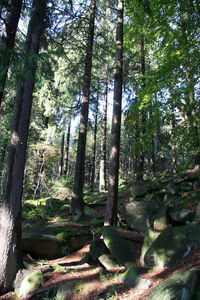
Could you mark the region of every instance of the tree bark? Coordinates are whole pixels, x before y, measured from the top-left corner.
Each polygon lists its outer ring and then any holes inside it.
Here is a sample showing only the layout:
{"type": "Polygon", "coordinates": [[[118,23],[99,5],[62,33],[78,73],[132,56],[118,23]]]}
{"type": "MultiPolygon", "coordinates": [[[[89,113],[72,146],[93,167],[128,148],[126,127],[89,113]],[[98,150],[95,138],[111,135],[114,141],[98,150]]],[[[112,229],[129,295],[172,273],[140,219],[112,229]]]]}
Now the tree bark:
{"type": "Polygon", "coordinates": [[[91,0],[90,7],[90,19],[89,24],[87,46],[86,51],[85,64],[85,68],[83,82],[83,94],[81,107],[80,124],[77,152],[76,158],[75,173],[73,188],[72,195],[71,207],[71,211],[73,215],[78,215],[82,217],[84,214],[83,189],[84,185],[85,167],[85,158],[86,144],[87,128],[88,120],[89,102],[91,79],[92,59],[93,51],[94,29],[96,6],[96,0],[91,0]]]}
{"type": "Polygon", "coordinates": [[[117,220],[117,214],[118,192],[119,166],[120,142],[121,118],[122,89],[123,79],[123,0],[118,0],[117,17],[116,40],[116,68],[114,82],[114,88],[113,111],[112,121],[111,140],[111,146],[109,162],[108,192],[106,208],[105,219],[104,225],[111,225],[116,224],[117,220]]]}
{"type": "Polygon", "coordinates": [[[63,174],[64,160],[64,145],[65,135],[63,132],[61,139],[60,154],[60,174],[58,175],[62,176],[63,174]]]}
{"type": "Polygon", "coordinates": [[[3,99],[5,84],[10,61],[12,52],[14,45],[17,28],[22,6],[22,0],[10,0],[6,6],[7,10],[7,14],[5,19],[4,22],[5,26],[5,30],[1,37],[0,38],[0,54],[1,58],[0,63],[0,108],[3,99]]]}
{"type": "Polygon", "coordinates": [[[105,80],[105,84],[104,101],[103,107],[102,126],[102,132],[101,151],[100,165],[99,182],[99,192],[103,192],[106,191],[106,159],[107,141],[107,111],[108,93],[108,81],[109,83],[108,76],[107,77],[105,80]]]}
{"type": "Polygon", "coordinates": [[[71,116],[70,116],[68,125],[67,130],[66,145],[65,150],[66,152],[65,165],[64,173],[67,177],[69,174],[68,170],[69,160],[69,149],[70,143],[71,127],[71,116]]]}
{"type": "Polygon", "coordinates": [[[95,112],[95,116],[94,133],[94,139],[93,150],[92,165],[91,176],[90,189],[92,193],[94,189],[95,178],[96,168],[96,155],[97,139],[97,127],[98,119],[99,103],[99,89],[97,92],[96,107],[95,112]]]}
{"type": "MultiPolygon", "coordinates": [[[[146,69],[145,54],[145,38],[143,35],[141,38],[140,51],[141,55],[140,60],[141,58],[141,68],[142,80],[142,84],[141,88],[144,88],[146,84],[145,81],[146,81],[145,77],[146,73],[146,69]]],[[[144,166],[145,158],[144,149],[141,150],[138,156],[137,165],[137,170],[136,181],[140,182],[143,181],[144,171],[144,166]]],[[[146,117],[145,110],[143,107],[141,110],[141,116],[139,116],[139,127],[142,127],[142,134],[146,134],[145,133],[144,125],[146,117]]]]}
{"type": "Polygon", "coordinates": [[[44,24],[46,5],[46,0],[33,0],[32,11],[28,29],[26,44],[25,55],[29,56],[29,60],[26,60],[24,67],[26,70],[26,76],[20,83],[15,102],[14,115],[8,161],[8,168],[5,188],[3,208],[1,211],[1,220],[0,232],[1,236],[0,255],[1,259],[0,264],[0,288],[1,292],[5,292],[11,288],[17,271],[21,264],[21,208],[25,162],[26,155],[27,141],[32,103],[32,95],[34,86],[36,67],[36,59],[39,49],[39,44],[41,33],[44,28],[44,24]],[[8,220],[5,224],[3,223],[4,215],[8,215],[8,220]]]}

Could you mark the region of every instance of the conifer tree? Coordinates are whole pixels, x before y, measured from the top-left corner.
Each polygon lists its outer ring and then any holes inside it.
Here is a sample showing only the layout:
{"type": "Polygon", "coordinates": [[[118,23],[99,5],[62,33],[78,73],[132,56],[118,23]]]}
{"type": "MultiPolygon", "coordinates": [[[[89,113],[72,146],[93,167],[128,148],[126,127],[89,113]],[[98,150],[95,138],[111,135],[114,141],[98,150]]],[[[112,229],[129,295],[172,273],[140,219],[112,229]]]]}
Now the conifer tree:
{"type": "Polygon", "coordinates": [[[116,40],[116,67],[114,81],[114,88],[113,111],[112,121],[111,140],[111,146],[109,162],[108,192],[106,210],[105,221],[105,225],[111,225],[116,224],[117,220],[117,211],[118,193],[119,165],[120,143],[121,117],[122,94],[123,74],[123,4],[123,0],[118,0],[117,17],[116,40]]]}
{"type": "Polygon", "coordinates": [[[22,6],[22,0],[10,0],[12,1],[7,1],[6,6],[4,3],[1,7],[0,5],[0,11],[1,19],[2,21],[3,19],[5,28],[0,37],[0,107],[2,102],[3,98],[5,84],[9,65],[12,52],[14,46],[15,38],[16,33],[21,10],[22,6]]]}
{"type": "Polygon", "coordinates": [[[75,174],[73,188],[71,206],[71,212],[75,215],[83,216],[84,212],[83,192],[85,171],[85,161],[86,139],[87,133],[88,115],[89,105],[90,89],[91,79],[92,59],[93,49],[94,33],[94,29],[96,6],[96,0],[91,0],[90,7],[90,18],[88,32],[88,36],[86,52],[85,61],[85,66],[83,82],[83,94],[81,107],[80,120],[80,124],[78,142],[77,153],[76,157],[75,174]]]}
{"type": "Polygon", "coordinates": [[[32,95],[34,87],[37,59],[37,55],[39,51],[40,38],[44,29],[47,0],[34,0],[32,6],[32,11],[28,28],[25,52],[26,58],[24,66],[24,76],[19,84],[19,88],[17,92],[15,103],[13,123],[11,137],[8,161],[8,168],[3,201],[3,207],[1,210],[1,216],[0,233],[1,237],[0,254],[1,258],[0,265],[0,288],[1,292],[5,292],[11,288],[16,274],[22,263],[21,258],[21,208],[24,172],[26,155],[27,142],[32,104],[32,95]]]}

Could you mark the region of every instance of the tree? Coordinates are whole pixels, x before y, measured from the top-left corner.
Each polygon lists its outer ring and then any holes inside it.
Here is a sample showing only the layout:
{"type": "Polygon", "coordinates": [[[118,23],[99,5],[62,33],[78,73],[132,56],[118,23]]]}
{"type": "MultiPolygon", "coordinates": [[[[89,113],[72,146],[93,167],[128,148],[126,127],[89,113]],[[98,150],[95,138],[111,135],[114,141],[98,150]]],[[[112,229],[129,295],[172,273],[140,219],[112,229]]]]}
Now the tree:
{"type": "Polygon", "coordinates": [[[105,86],[104,97],[103,109],[102,122],[102,128],[101,147],[101,156],[100,161],[99,180],[99,191],[102,192],[106,190],[106,158],[107,140],[107,111],[108,93],[108,85],[109,81],[107,73],[106,75],[107,75],[104,82],[105,86]]]}
{"type": "Polygon", "coordinates": [[[95,106],[94,127],[94,135],[93,152],[92,163],[91,170],[90,187],[92,193],[94,190],[95,177],[96,169],[96,160],[97,138],[98,117],[99,107],[99,83],[98,85],[97,96],[95,105],[96,107],[95,106]]]}
{"type": "Polygon", "coordinates": [[[108,192],[106,209],[105,220],[105,225],[109,225],[116,224],[117,220],[117,211],[118,193],[119,165],[120,143],[121,116],[122,89],[123,79],[123,0],[118,0],[117,17],[116,40],[116,68],[114,80],[114,87],[113,110],[112,122],[111,139],[111,146],[109,162],[108,192]]]}
{"type": "Polygon", "coordinates": [[[93,49],[94,33],[94,29],[96,6],[96,0],[91,0],[90,7],[90,18],[88,32],[88,36],[86,52],[85,61],[85,66],[83,82],[83,94],[81,107],[80,120],[80,125],[78,141],[77,153],[76,157],[75,174],[73,188],[71,206],[71,210],[74,215],[78,215],[83,216],[84,212],[83,191],[84,184],[85,166],[85,161],[86,139],[87,133],[88,115],[89,105],[90,89],[91,79],[92,59],[93,49]]]}
{"type": "Polygon", "coordinates": [[[22,6],[22,0],[12,0],[10,1],[9,1],[5,4],[1,6],[0,7],[1,20],[3,20],[5,28],[1,36],[0,37],[0,55],[1,59],[0,64],[0,107],[2,102],[5,84],[8,70],[11,56],[14,45],[17,28],[21,10],[22,6]]]}
{"type": "Polygon", "coordinates": [[[36,71],[37,55],[39,51],[40,38],[44,29],[47,0],[33,0],[32,9],[28,30],[26,42],[25,55],[26,59],[24,65],[24,78],[21,79],[16,97],[12,130],[8,161],[8,168],[3,201],[3,207],[1,213],[1,240],[0,253],[1,257],[0,268],[0,287],[2,293],[11,288],[16,274],[21,265],[21,249],[20,245],[21,239],[21,206],[26,152],[32,102],[32,95],[34,87],[35,75],[36,71]]]}

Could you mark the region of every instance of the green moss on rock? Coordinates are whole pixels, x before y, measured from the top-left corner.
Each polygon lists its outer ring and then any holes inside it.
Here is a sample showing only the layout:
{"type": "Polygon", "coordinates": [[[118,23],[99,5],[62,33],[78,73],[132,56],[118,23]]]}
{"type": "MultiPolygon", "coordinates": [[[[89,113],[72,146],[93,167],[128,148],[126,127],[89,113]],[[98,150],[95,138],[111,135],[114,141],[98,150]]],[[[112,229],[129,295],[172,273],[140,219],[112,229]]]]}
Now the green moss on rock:
{"type": "Polygon", "coordinates": [[[31,292],[38,288],[39,288],[42,283],[43,279],[43,273],[40,271],[34,271],[26,276],[21,283],[19,290],[17,293],[18,297],[25,297],[31,292]]]}
{"type": "Polygon", "coordinates": [[[132,244],[127,240],[122,238],[118,233],[115,226],[104,226],[102,230],[103,239],[105,244],[112,254],[116,260],[116,261],[125,266],[128,267],[134,266],[135,264],[133,255],[134,251],[132,244]]]}
{"type": "Polygon", "coordinates": [[[158,286],[151,294],[147,299],[148,300],[157,300],[161,299],[166,300],[191,300],[192,298],[193,293],[197,283],[197,272],[195,271],[185,271],[183,272],[179,272],[175,274],[170,278],[166,280],[160,284],[158,286]]]}

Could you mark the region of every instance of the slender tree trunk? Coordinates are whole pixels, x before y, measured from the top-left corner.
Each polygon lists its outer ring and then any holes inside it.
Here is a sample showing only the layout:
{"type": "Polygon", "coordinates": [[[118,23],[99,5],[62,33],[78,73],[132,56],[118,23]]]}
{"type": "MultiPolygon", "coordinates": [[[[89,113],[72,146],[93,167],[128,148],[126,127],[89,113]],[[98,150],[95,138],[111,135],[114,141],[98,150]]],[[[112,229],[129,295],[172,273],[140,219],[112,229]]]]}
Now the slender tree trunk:
{"type": "Polygon", "coordinates": [[[68,125],[67,130],[66,145],[65,149],[66,153],[65,164],[64,174],[67,175],[68,173],[69,157],[69,149],[70,143],[71,127],[71,116],[70,116],[68,125]]]}
{"type": "Polygon", "coordinates": [[[33,198],[35,201],[36,197],[39,199],[43,185],[44,185],[44,171],[45,155],[45,150],[41,150],[40,153],[40,157],[38,165],[38,169],[37,171],[36,178],[35,183],[36,181],[36,186],[34,190],[33,198]],[[38,197],[37,195],[38,193],[38,197]]]}
{"type": "Polygon", "coordinates": [[[32,96],[34,85],[36,66],[36,56],[39,50],[39,43],[41,34],[44,27],[44,22],[46,6],[46,0],[33,0],[32,13],[28,29],[26,45],[26,54],[31,59],[27,60],[30,64],[23,66],[30,72],[26,72],[26,76],[20,83],[16,98],[14,112],[14,116],[11,139],[8,162],[8,170],[5,189],[4,200],[4,206],[1,211],[1,220],[0,233],[1,237],[0,252],[0,289],[2,293],[11,288],[17,271],[21,264],[21,208],[24,172],[28,133],[32,103],[32,96]],[[5,216],[7,216],[7,222],[3,224],[5,216]]]}
{"type": "Polygon", "coordinates": [[[58,175],[62,176],[63,174],[64,160],[64,147],[65,135],[63,132],[61,139],[60,154],[60,171],[59,173],[61,173],[58,175]]]}
{"type": "Polygon", "coordinates": [[[92,193],[94,189],[95,178],[96,168],[96,155],[97,139],[97,126],[98,120],[99,104],[99,90],[98,90],[97,94],[96,107],[95,112],[95,116],[94,133],[94,139],[93,150],[92,167],[91,174],[91,178],[90,187],[92,193]]]}
{"type": "Polygon", "coordinates": [[[191,47],[191,41],[193,33],[192,34],[190,25],[192,21],[192,16],[195,7],[193,2],[186,3],[179,1],[180,6],[179,7],[180,11],[180,15],[182,36],[183,47],[186,49],[186,53],[184,61],[183,61],[185,69],[186,79],[185,97],[186,109],[186,113],[188,121],[188,135],[191,139],[193,146],[196,151],[194,155],[194,165],[195,169],[200,169],[200,140],[199,125],[199,120],[198,116],[196,112],[196,108],[198,104],[196,102],[194,88],[194,81],[193,72],[191,68],[191,57],[190,53],[191,47]]]}
{"type": "Polygon", "coordinates": [[[116,40],[116,68],[114,82],[114,88],[113,111],[112,121],[111,140],[111,148],[109,162],[109,169],[108,192],[106,209],[105,220],[105,225],[111,225],[117,223],[117,214],[118,192],[119,168],[120,141],[121,119],[121,109],[122,95],[123,73],[123,0],[118,0],[117,17],[116,40]]]}
{"type": "Polygon", "coordinates": [[[99,182],[99,192],[105,192],[106,190],[106,159],[107,141],[107,115],[108,89],[108,85],[109,81],[108,76],[107,77],[105,80],[105,84],[104,101],[103,107],[102,126],[102,132],[101,151],[100,165],[99,182]]]}
{"type": "MultiPolygon", "coordinates": [[[[145,52],[145,39],[143,35],[141,38],[140,50],[141,54],[141,64],[142,82],[142,88],[144,88],[146,84],[145,81],[146,81],[145,77],[146,75],[146,71],[145,52]]],[[[137,174],[136,179],[138,182],[143,181],[144,171],[144,166],[145,158],[144,149],[141,149],[143,150],[139,153],[137,163],[137,174]]],[[[144,129],[142,129],[142,134],[145,134],[145,130],[144,125],[146,117],[145,108],[141,109],[141,114],[139,122],[140,123],[139,126],[140,126],[144,129]]]]}
{"type": "Polygon", "coordinates": [[[85,157],[86,143],[87,129],[88,119],[89,103],[90,89],[91,79],[92,59],[93,51],[94,29],[95,18],[96,6],[96,0],[91,0],[90,7],[90,19],[88,33],[88,39],[86,52],[85,63],[85,69],[83,83],[83,94],[81,107],[80,124],[78,143],[76,159],[75,174],[72,195],[71,208],[71,212],[75,215],[79,215],[81,218],[84,214],[83,189],[84,185],[85,167],[85,157]]]}
{"type": "Polygon", "coordinates": [[[12,52],[14,45],[17,28],[21,10],[22,6],[22,0],[10,0],[12,1],[7,1],[6,7],[7,9],[7,13],[6,18],[4,23],[5,25],[5,31],[0,38],[0,90],[0,107],[2,102],[3,98],[5,84],[9,65],[12,52]]]}

